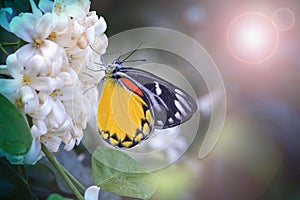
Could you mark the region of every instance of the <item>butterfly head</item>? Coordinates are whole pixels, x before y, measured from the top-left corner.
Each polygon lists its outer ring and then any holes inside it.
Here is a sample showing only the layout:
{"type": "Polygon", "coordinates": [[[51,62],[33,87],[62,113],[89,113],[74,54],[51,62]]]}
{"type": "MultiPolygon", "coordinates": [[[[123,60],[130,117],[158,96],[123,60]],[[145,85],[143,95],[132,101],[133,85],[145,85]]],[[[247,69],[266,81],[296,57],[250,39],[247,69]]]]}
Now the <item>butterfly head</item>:
{"type": "Polygon", "coordinates": [[[122,63],[119,61],[115,61],[112,63],[107,65],[105,72],[108,74],[112,74],[113,73],[119,69],[122,68],[122,63]]]}

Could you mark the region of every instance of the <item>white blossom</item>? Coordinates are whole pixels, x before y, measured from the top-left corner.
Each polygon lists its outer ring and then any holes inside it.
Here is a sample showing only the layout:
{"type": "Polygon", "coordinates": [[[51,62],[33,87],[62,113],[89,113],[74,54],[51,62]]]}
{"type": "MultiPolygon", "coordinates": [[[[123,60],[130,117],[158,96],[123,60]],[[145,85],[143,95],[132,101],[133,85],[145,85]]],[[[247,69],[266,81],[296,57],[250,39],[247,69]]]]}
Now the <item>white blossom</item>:
{"type": "MultiPolygon", "coordinates": [[[[36,102],[36,107],[37,105],[37,91],[39,91],[51,93],[57,88],[61,87],[63,83],[60,77],[38,76],[43,70],[43,66],[41,66],[43,60],[41,56],[37,55],[33,56],[34,57],[29,58],[27,62],[24,62],[24,60],[19,60],[16,53],[8,56],[7,61],[7,69],[9,73],[13,79],[0,79],[1,89],[0,88],[1,93],[10,93],[14,92],[19,94],[22,99],[22,103],[28,105],[33,105],[32,102],[36,102]],[[33,100],[30,102],[28,101],[33,100]]],[[[26,107],[27,112],[29,113],[38,107],[30,108],[26,107]]],[[[22,49],[19,50],[22,51],[22,49]]]]}
{"type": "Polygon", "coordinates": [[[86,0],[64,0],[52,2],[48,0],[42,0],[37,7],[33,0],[29,0],[32,8],[33,13],[22,13],[11,20],[8,29],[21,39],[27,43],[14,53],[8,56],[5,67],[0,68],[13,78],[11,79],[0,79],[0,92],[10,99],[18,108],[23,115],[31,118],[29,125],[33,142],[29,153],[23,157],[23,163],[34,163],[41,157],[41,144],[43,144],[52,152],[58,151],[63,143],[65,150],[72,150],[75,144],[79,144],[83,136],[83,131],[86,127],[96,103],[97,91],[94,87],[96,83],[91,83],[87,81],[87,77],[93,77],[93,71],[89,71],[89,76],[85,76],[81,73],[86,70],[88,66],[93,67],[94,63],[95,50],[98,56],[105,53],[108,43],[107,37],[104,33],[106,29],[106,23],[103,17],[98,17],[95,11],[89,11],[90,5],[90,1],[86,0]]]}
{"type": "Polygon", "coordinates": [[[88,187],[85,192],[84,197],[85,200],[98,200],[99,190],[100,192],[100,187],[94,185],[89,187],[88,187]]]}
{"type": "Polygon", "coordinates": [[[105,53],[105,49],[107,48],[107,38],[104,33],[106,29],[106,23],[103,17],[98,17],[95,12],[91,12],[84,15],[80,15],[76,17],[71,18],[66,16],[68,12],[61,11],[58,13],[55,9],[58,2],[54,4],[54,11],[53,15],[56,26],[49,36],[49,39],[53,41],[63,47],[66,51],[70,65],[77,72],[84,68],[87,60],[91,55],[94,51],[89,47],[92,45],[97,47],[98,52],[102,54],[105,53]]]}
{"type": "Polygon", "coordinates": [[[76,18],[86,15],[88,13],[90,6],[90,1],[88,0],[55,0],[54,2],[53,11],[59,15],[66,15],[71,17],[76,18]]]}
{"type": "Polygon", "coordinates": [[[53,1],[49,0],[40,0],[38,6],[41,11],[45,13],[48,12],[52,12],[53,5],[53,1]]]}

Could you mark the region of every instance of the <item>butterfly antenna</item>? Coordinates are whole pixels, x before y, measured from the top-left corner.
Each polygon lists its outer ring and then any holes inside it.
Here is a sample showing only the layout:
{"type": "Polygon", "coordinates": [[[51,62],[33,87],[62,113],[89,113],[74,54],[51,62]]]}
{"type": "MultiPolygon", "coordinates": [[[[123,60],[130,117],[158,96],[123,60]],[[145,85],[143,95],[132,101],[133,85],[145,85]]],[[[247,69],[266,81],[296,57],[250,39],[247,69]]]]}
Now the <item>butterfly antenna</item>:
{"type": "Polygon", "coordinates": [[[143,62],[147,60],[145,59],[138,59],[134,60],[131,60],[123,61],[123,63],[134,62],[143,62]]]}
{"type": "Polygon", "coordinates": [[[113,52],[101,54],[105,56],[113,54],[120,53],[119,51],[115,51],[113,52]]]}
{"type": "MultiPolygon", "coordinates": [[[[140,43],[137,47],[137,48],[132,51],[131,52],[129,55],[119,62],[123,63],[125,61],[137,51],[142,45],[143,44],[147,41],[144,41],[140,43]]],[[[119,60],[121,56],[116,60],[120,61],[119,60]]]]}

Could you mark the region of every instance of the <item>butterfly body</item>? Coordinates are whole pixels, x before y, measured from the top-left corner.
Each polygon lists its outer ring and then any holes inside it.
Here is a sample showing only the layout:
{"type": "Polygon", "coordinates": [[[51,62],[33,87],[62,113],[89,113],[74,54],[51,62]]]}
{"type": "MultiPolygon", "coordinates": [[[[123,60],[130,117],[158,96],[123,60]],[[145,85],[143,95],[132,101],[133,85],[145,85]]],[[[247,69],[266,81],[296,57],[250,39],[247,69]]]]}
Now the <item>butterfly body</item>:
{"type": "Polygon", "coordinates": [[[105,76],[102,81],[103,87],[99,99],[97,115],[97,124],[100,134],[105,141],[116,147],[121,147],[130,148],[135,146],[150,136],[154,129],[160,129],[169,128],[180,124],[191,118],[197,107],[196,103],[191,96],[172,84],[150,73],[140,69],[123,67],[121,62],[115,62],[106,68],[105,72],[105,76]]]}

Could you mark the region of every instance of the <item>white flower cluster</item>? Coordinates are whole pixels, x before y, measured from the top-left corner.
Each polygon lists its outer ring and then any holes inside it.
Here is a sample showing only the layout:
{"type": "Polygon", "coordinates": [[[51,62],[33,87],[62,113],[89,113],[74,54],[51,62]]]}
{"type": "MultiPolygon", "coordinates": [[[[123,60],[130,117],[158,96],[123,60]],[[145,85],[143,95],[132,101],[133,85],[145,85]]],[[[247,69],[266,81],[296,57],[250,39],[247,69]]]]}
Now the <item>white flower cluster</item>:
{"type": "Polygon", "coordinates": [[[105,51],[108,43],[106,35],[104,33],[106,29],[106,23],[102,17],[99,18],[94,11],[90,12],[90,0],[55,0],[54,2],[47,0],[41,0],[37,8],[33,0],[30,1],[33,13],[23,13],[13,18],[9,24],[9,30],[21,39],[28,43],[20,48],[13,54],[9,55],[6,62],[6,70],[13,79],[0,79],[0,92],[10,99],[23,113],[32,119],[30,128],[33,139],[33,143],[29,152],[24,161],[26,163],[33,163],[41,156],[41,142],[52,152],[58,151],[61,143],[64,143],[64,149],[71,150],[75,144],[79,144],[83,136],[83,129],[85,129],[91,114],[91,108],[94,96],[89,91],[89,96],[85,94],[85,91],[92,86],[86,84],[85,80],[81,74],[81,70],[92,63],[91,61],[94,51],[102,55],[105,51]]]}

